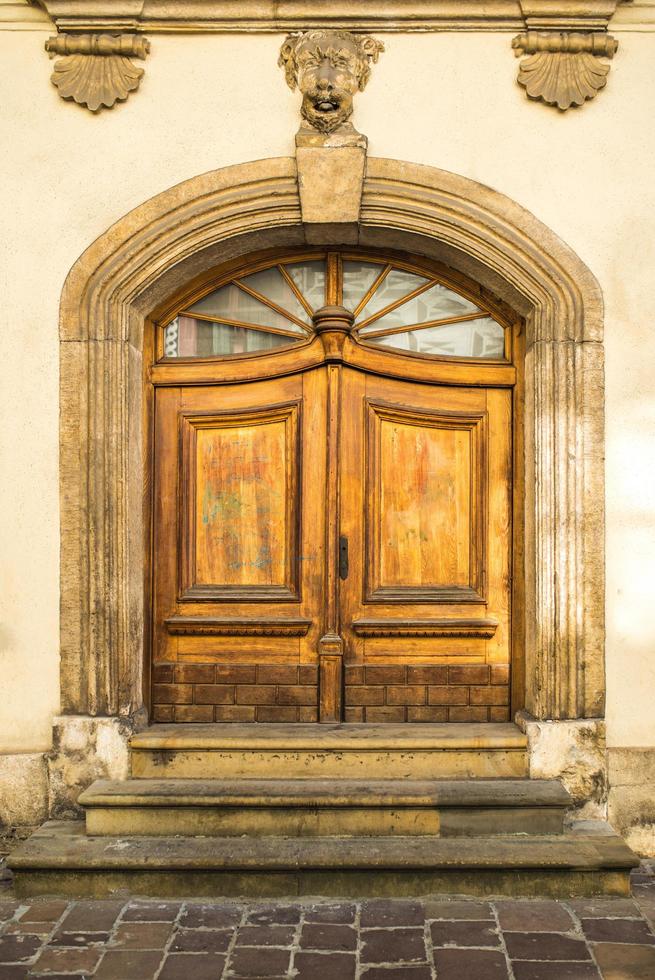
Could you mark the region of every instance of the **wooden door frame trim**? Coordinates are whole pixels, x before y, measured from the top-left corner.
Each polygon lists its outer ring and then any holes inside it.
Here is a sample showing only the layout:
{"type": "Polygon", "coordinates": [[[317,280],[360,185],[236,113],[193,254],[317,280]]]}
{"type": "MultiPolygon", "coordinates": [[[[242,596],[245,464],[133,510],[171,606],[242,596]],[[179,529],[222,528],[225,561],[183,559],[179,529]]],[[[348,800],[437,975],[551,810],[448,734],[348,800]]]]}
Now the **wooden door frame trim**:
{"type": "MultiPolygon", "coordinates": [[[[276,158],[215,170],[165,191],[128,214],[91,245],[73,267],[64,286],[60,314],[61,420],[61,695],[64,714],[131,716],[143,709],[144,598],[143,551],[148,530],[143,517],[145,428],[143,369],[147,318],[192,279],[225,261],[265,248],[305,246],[295,158],[276,158]]],[[[436,169],[398,161],[368,158],[357,241],[361,248],[384,248],[426,255],[463,273],[505,301],[525,321],[523,474],[525,479],[524,560],[519,570],[525,588],[525,707],[539,719],[600,717],[604,710],[604,433],[602,299],[599,285],[580,259],[548,228],[510,199],[470,180],[436,169]]]]}

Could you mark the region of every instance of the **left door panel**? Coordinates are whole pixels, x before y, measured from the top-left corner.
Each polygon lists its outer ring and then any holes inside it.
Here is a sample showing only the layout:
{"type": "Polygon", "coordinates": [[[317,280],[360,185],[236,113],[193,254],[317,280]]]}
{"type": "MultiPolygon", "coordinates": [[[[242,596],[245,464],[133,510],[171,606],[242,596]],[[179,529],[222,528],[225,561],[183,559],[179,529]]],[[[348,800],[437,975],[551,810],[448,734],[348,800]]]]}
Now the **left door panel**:
{"type": "Polygon", "coordinates": [[[158,388],[155,395],[153,533],[153,720],[162,722],[267,721],[301,722],[317,720],[317,647],[323,620],[326,458],[326,374],[323,368],[286,378],[231,385],[158,388]]]}

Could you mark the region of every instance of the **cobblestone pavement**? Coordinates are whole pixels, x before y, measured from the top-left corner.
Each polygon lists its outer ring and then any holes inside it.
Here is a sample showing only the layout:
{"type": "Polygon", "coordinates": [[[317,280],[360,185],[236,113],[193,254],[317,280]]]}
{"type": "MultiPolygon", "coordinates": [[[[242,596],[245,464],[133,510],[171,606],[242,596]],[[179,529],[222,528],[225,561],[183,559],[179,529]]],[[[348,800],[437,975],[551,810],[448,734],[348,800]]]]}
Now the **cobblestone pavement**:
{"type": "Polygon", "coordinates": [[[296,978],[300,980],[602,980],[655,980],[655,865],[648,863],[633,876],[633,898],[570,900],[479,900],[448,898],[409,900],[230,902],[132,900],[71,902],[64,900],[17,901],[0,890],[0,980],[87,978],[98,980],[230,980],[238,978],[296,978]]]}

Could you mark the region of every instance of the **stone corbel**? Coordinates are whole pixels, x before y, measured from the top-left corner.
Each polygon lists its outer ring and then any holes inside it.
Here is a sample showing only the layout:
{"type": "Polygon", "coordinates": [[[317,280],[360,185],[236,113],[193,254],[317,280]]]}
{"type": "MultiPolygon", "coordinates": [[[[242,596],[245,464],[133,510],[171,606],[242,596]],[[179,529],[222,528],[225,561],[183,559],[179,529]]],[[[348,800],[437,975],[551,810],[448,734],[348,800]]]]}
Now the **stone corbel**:
{"type": "Polygon", "coordinates": [[[618,47],[618,41],[606,33],[544,33],[529,31],[513,38],[512,45],[518,56],[528,55],[519,65],[518,81],[526,90],[528,97],[555,106],[564,111],[574,106],[580,106],[594,97],[606,84],[610,66],[599,59],[612,58],[618,47]]]}
{"type": "Polygon", "coordinates": [[[131,92],[137,90],[145,70],[134,65],[130,58],[145,59],[150,49],[149,41],[142,36],[130,35],[115,36],[106,34],[94,35],[63,35],[51,37],[46,43],[46,49],[52,57],[58,57],[51,80],[63,99],[72,100],[94,112],[104,108],[112,108],[116,102],[126,100],[131,92]]]}
{"type": "Polygon", "coordinates": [[[591,0],[587,3],[572,5],[563,0],[520,0],[527,30],[514,37],[512,44],[517,57],[522,57],[517,79],[530,99],[539,100],[562,111],[582,105],[588,100],[593,99],[606,84],[610,66],[603,59],[612,59],[618,47],[618,41],[606,32],[609,22],[621,0],[591,0]]]}

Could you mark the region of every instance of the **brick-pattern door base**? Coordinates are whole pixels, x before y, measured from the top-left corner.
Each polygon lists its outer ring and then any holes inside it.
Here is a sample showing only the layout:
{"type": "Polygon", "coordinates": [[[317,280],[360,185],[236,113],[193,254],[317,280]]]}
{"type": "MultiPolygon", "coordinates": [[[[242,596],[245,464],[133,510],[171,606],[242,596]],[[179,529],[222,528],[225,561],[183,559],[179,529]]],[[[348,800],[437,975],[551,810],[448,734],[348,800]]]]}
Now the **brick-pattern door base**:
{"type": "MultiPolygon", "coordinates": [[[[312,723],[318,720],[318,673],[315,665],[200,664],[186,665],[165,664],[154,666],[153,687],[153,721],[160,723],[267,722],[312,723]]],[[[509,720],[509,665],[456,665],[426,666],[409,664],[397,666],[347,666],[345,670],[345,721],[378,723],[465,722],[503,722],[509,720]]]]}
{"type": "Polygon", "coordinates": [[[167,664],[154,666],[153,701],[153,721],[161,723],[172,722],[186,723],[237,722],[316,722],[318,718],[318,671],[315,665],[200,664],[186,665],[167,664]]]}
{"type": "Polygon", "coordinates": [[[509,720],[509,665],[450,665],[426,666],[409,664],[396,666],[347,666],[345,673],[345,722],[501,722],[509,720]]]}

